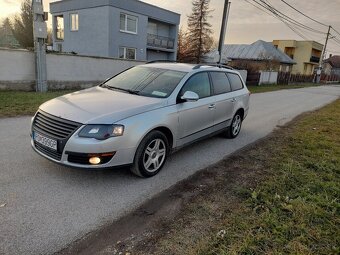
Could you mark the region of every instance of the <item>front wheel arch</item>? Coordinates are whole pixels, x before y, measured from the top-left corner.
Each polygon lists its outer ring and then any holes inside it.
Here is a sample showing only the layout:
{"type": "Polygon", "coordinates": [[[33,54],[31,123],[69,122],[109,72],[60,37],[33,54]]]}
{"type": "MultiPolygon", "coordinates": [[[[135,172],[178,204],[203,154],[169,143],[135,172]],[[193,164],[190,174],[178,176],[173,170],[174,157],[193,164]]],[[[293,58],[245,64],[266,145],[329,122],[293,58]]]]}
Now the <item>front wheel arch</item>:
{"type": "MultiPolygon", "coordinates": [[[[170,152],[170,148],[168,139],[166,135],[162,132],[156,129],[153,129],[144,136],[138,145],[137,149],[135,153],[133,163],[130,169],[132,173],[140,177],[145,177],[143,178],[151,177],[157,174],[163,167],[170,152]],[[162,139],[165,145],[164,149],[165,149],[164,159],[157,170],[151,172],[151,169],[149,172],[148,169],[143,164],[144,155],[147,148],[147,147],[153,139],[162,139]]],[[[154,158],[157,160],[158,156],[154,158]]],[[[159,150],[155,150],[156,152],[159,150]]]]}

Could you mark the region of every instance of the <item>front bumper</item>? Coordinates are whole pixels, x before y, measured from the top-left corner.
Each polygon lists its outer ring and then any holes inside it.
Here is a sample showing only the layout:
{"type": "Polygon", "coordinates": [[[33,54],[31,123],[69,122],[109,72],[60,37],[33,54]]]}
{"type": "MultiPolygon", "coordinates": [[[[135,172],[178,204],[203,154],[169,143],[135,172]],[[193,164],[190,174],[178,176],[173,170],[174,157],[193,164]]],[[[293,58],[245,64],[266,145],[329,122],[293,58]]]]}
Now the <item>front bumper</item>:
{"type": "Polygon", "coordinates": [[[124,145],[124,137],[113,137],[103,141],[101,141],[91,138],[84,138],[78,137],[77,132],[67,140],[65,145],[61,154],[60,160],[54,158],[47,153],[42,149],[40,145],[36,146],[32,137],[31,140],[31,145],[34,150],[40,155],[54,162],[67,166],[79,168],[96,169],[114,167],[128,165],[132,163],[135,155],[136,148],[127,148],[124,145]],[[112,157],[109,161],[102,164],[95,165],[87,164],[81,164],[68,161],[70,155],[85,154],[99,154],[108,153],[110,152],[114,152],[112,157]]]}

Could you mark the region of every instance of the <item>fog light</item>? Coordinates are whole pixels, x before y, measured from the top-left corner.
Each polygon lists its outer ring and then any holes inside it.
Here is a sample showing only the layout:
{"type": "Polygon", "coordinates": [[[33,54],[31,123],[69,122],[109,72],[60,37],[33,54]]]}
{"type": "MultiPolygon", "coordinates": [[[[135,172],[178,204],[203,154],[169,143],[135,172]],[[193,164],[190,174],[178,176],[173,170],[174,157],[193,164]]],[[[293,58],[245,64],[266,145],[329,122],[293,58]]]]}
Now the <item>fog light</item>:
{"type": "Polygon", "coordinates": [[[89,163],[95,165],[99,164],[101,161],[102,160],[98,157],[93,157],[89,158],[89,163]]]}

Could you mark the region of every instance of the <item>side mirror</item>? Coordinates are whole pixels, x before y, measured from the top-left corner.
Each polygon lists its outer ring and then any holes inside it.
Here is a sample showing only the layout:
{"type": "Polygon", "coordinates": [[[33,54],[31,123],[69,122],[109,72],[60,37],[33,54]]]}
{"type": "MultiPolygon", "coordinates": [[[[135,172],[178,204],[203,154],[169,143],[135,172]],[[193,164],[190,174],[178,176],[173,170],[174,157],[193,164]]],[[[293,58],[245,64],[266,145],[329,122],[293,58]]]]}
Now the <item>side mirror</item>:
{"type": "Polygon", "coordinates": [[[182,97],[181,96],[181,100],[188,102],[195,102],[199,100],[199,95],[197,93],[190,91],[186,91],[182,97]]]}

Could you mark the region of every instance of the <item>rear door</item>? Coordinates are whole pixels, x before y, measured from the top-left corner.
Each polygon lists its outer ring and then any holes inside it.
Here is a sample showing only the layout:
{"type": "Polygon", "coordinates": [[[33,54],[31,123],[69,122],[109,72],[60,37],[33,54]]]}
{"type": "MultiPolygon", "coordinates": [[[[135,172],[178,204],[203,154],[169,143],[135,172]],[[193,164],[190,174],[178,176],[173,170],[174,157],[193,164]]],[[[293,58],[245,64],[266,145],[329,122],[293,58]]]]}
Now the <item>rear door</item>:
{"type": "Polygon", "coordinates": [[[232,91],[230,83],[226,73],[222,72],[214,71],[215,72],[210,72],[210,76],[213,87],[215,103],[216,111],[215,109],[214,121],[215,131],[225,128],[227,128],[230,124],[234,110],[234,100],[233,96],[231,92],[232,91]]]}
{"type": "Polygon", "coordinates": [[[229,73],[228,71],[227,75],[229,79],[232,91],[232,96],[235,103],[234,102],[236,108],[242,108],[246,111],[247,111],[249,103],[249,93],[247,93],[244,89],[244,85],[239,75],[234,73],[229,73]]]}

